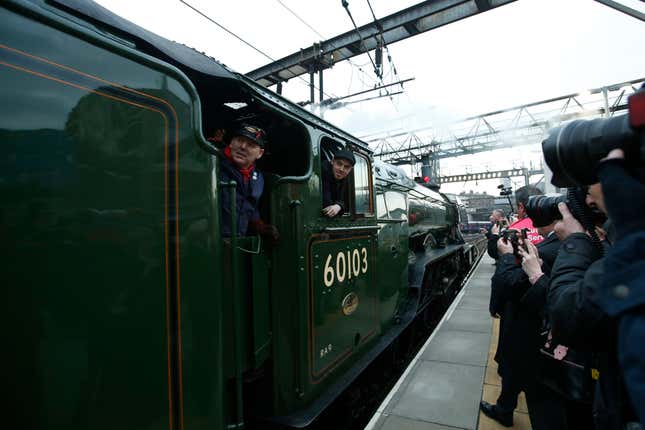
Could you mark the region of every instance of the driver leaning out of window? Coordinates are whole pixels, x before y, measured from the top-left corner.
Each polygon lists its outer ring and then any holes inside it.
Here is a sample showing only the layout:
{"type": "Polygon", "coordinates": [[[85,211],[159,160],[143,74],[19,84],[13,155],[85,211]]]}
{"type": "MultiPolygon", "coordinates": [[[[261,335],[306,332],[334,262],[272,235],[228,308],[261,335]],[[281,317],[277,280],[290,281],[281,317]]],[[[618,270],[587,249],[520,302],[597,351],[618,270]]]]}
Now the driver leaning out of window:
{"type": "Polygon", "coordinates": [[[322,168],[323,207],[322,212],[326,217],[333,218],[343,213],[347,210],[346,206],[348,199],[348,176],[356,162],[353,153],[347,150],[340,150],[335,153],[331,162],[325,161],[322,168]]]}

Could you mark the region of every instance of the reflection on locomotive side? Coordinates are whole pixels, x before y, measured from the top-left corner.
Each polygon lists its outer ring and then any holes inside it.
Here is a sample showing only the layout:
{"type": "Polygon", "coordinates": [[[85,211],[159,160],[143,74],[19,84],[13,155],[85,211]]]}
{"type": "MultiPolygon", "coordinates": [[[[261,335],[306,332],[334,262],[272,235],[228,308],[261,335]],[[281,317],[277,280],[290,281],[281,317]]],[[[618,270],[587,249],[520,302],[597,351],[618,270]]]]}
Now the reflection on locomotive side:
{"type": "Polygon", "coordinates": [[[200,426],[218,430],[264,425],[267,420],[295,426],[307,426],[344,392],[388,348],[409,349],[411,340],[400,334],[416,322],[432,319],[432,301],[448,300],[457,290],[477,252],[458,236],[456,209],[442,194],[417,185],[398,168],[374,161],[367,144],[196,51],[141,29],[89,1],[6,0],[0,7],[0,151],[0,229],[3,284],[7,292],[5,316],[9,329],[9,384],[16,389],[8,420],[36,428],[180,428],[200,426]],[[257,167],[265,176],[265,188],[259,204],[261,216],[280,231],[280,242],[268,244],[256,236],[223,238],[219,216],[224,194],[232,191],[221,183],[220,162],[227,136],[221,131],[243,121],[258,124],[270,137],[257,167]],[[333,219],[320,215],[322,167],[340,147],[353,152],[357,162],[348,178],[347,211],[333,219]],[[220,136],[214,144],[203,136],[220,136]]]}

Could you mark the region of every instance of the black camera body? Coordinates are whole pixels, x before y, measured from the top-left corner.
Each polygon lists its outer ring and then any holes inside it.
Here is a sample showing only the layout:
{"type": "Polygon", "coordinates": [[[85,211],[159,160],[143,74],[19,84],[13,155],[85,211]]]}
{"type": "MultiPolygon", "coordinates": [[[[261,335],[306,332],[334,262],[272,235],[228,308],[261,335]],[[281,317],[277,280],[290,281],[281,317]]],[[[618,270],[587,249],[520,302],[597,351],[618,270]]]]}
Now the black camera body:
{"type": "MultiPolygon", "coordinates": [[[[596,170],[599,161],[607,155],[611,150],[619,148],[625,152],[625,158],[629,167],[637,173],[641,174],[645,165],[645,85],[628,98],[628,114],[616,117],[587,120],[577,120],[551,129],[548,136],[542,143],[543,153],[547,164],[553,173],[552,184],[559,187],[568,187],[588,185],[598,182],[596,170]]],[[[639,179],[643,181],[642,175],[639,179]]]]}
{"type": "Polygon", "coordinates": [[[596,208],[590,208],[585,204],[586,189],[581,187],[573,187],[568,189],[567,195],[545,196],[547,195],[530,196],[525,207],[528,216],[535,227],[542,227],[547,226],[557,220],[563,219],[557,205],[561,202],[566,203],[572,215],[588,230],[594,230],[595,226],[603,224],[607,219],[606,215],[596,208]]]}
{"type": "Polygon", "coordinates": [[[502,219],[495,222],[495,225],[499,227],[500,231],[500,233],[503,229],[508,228],[509,224],[507,220],[506,219],[502,219]]]}
{"type": "MultiPolygon", "coordinates": [[[[520,257],[518,251],[520,246],[519,239],[522,238],[525,242],[527,239],[527,234],[530,229],[524,228],[520,230],[504,228],[500,232],[500,236],[504,241],[510,241],[513,248],[513,253],[516,257],[520,257]]],[[[523,245],[523,248],[526,252],[527,248],[526,245],[523,245]]]]}
{"type": "Polygon", "coordinates": [[[557,205],[561,202],[567,203],[569,206],[569,201],[566,196],[562,195],[551,196],[541,195],[530,196],[525,207],[528,216],[535,227],[543,227],[549,225],[553,222],[562,218],[557,205]]]}

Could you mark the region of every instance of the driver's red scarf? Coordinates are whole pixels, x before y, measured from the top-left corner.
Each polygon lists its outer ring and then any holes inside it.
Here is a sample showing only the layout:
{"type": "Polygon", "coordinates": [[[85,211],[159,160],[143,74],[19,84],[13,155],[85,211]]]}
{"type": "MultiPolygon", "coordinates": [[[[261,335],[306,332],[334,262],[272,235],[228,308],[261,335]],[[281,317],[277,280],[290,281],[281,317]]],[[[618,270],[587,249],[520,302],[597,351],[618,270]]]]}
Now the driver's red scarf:
{"type": "MultiPolygon", "coordinates": [[[[251,175],[254,169],[254,164],[253,164],[249,167],[244,169],[236,166],[236,168],[241,174],[245,183],[248,183],[251,175]]],[[[234,166],[235,164],[232,158],[230,145],[226,146],[224,150],[224,154],[227,158],[234,166]]]]}

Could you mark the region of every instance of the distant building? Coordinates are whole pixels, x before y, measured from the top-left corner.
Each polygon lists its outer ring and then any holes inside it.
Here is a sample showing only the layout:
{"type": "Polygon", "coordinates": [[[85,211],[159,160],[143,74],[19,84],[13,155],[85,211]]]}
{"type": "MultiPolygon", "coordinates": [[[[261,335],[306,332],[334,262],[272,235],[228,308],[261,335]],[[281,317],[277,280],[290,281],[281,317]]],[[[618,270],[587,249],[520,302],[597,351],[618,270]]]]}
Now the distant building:
{"type": "Polygon", "coordinates": [[[491,212],[495,207],[495,197],[486,193],[476,193],[471,191],[468,193],[462,192],[458,196],[466,206],[470,221],[488,221],[491,212]]]}

